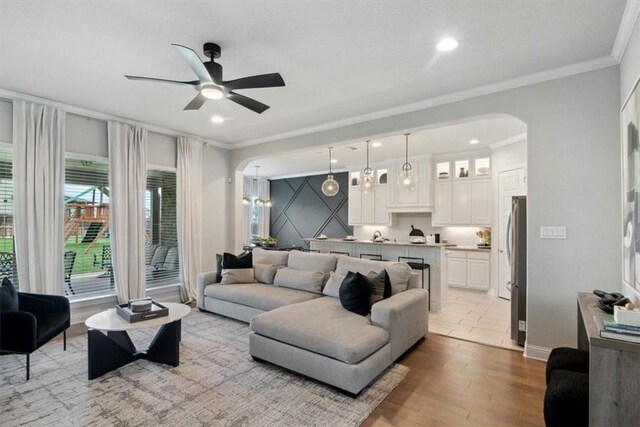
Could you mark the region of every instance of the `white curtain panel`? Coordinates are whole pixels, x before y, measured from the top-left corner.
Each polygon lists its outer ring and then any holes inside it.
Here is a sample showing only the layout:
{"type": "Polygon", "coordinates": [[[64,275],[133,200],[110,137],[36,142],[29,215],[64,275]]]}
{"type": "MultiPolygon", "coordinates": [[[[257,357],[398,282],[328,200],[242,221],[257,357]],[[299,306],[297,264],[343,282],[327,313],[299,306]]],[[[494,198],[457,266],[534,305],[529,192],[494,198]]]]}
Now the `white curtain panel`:
{"type": "MultiPolygon", "coordinates": [[[[258,209],[258,232],[261,237],[268,237],[270,234],[270,208],[265,206],[256,208],[258,209]]],[[[270,188],[269,181],[265,179],[258,179],[256,185],[257,183],[257,196],[265,200],[270,199],[270,188]]]]}
{"type": "Polygon", "coordinates": [[[180,265],[181,295],[183,301],[187,302],[196,297],[196,278],[201,269],[202,227],[202,143],[186,137],[178,137],[177,142],[177,208],[178,242],[180,265]]]}
{"type": "Polygon", "coordinates": [[[108,126],[110,202],[110,225],[113,271],[118,300],[122,305],[129,300],[145,296],[145,226],[144,222],[146,179],[147,133],[145,129],[118,122],[109,121],[108,126]]]}
{"type": "Polygon", "coordinates": [[[24,292],[51,294],[64,294],[64,190],[65,112],[54,108],[21,101],[13,101],[13,169],[14,191],[14,228],[19,287],[24,292]]]}

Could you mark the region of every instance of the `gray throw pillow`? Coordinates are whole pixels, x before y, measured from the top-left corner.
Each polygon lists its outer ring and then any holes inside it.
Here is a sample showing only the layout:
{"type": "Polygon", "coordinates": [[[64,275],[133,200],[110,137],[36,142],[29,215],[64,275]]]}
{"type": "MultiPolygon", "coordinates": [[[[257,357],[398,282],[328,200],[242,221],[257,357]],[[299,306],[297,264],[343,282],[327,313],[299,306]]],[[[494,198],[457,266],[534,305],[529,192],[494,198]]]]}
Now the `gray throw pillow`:
{"type": "Polygon", "coordinates": [[[273,264],[268,264],[258,263],[254,262],[253,266],[255,279],[258,282],[266,284],[273,284],[275,275],[277,271],[277,267],[273,264]]]}
{"type": "Polygon", "coordinates": [[[320,271],[312,271],[296,270],[285,267],[280,267],[277,272],[273,283],[277,286],[300,290],[320,294],[322,293],[322,288],[324,281],[324,273],[320,271]]]}
{"type": "Polygon", "coordinates": [[[243,268],[239,269],[222,269],[222,279],[220,283],[224,285],[229,284],[237,284],[254,283],[255,281],[253,268],[243,268]]]}
{"type": "Polygon", "coordinates": [[[325,286],[323,290],[324,295],[332,297],[339,298],[339,292],[341,284],[345,277],[345,275],[338,274],[334,272],[330,272],[330,277],[325,286]]]}
{"type": "Polygon", "coordinates": [[[386,270],[383,270],[378,273],[371,271],[366,276],[369,280],[371,288],[370,301],[370,306],[372,306],[376,303],[382,300],[391,296],[391,286],[389,278],[386,270]]]}

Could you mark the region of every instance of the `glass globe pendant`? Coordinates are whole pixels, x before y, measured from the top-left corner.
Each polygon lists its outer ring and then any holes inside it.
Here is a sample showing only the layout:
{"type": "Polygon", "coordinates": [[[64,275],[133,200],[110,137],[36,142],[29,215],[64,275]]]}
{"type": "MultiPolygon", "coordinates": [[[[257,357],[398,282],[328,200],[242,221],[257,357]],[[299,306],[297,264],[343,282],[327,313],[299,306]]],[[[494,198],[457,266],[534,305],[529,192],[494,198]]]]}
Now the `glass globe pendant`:
{"type": "Polygon", "coordinates": [[[368,193],[374,190],[375,182],[373,171],[369,166],[369,144],[370,140],[367,140],[366,142],[367,162],[366,167],[363,171],[362,178],[360,182],[360,189],[362,193],[368,193]]]}
{"type": "Polygon", "coordinates": [[[412,169],[412,165],[408,161],[408,137],[410,133],[405,134],[405,163],[401,166],[401,171],[398,177],[398,183],[400,187],[409,192],[414,190],[417,182],[417,176],[413,173],[412,169]]]}
{"type": "Polygon", "coordinates": [[[323,194],[329,197],[335,196],[339,190],[339,186],[338,182],[334,178],[334,176],[332,172],[331,163],[332,158],[331,153],[332,147],[329,147],[329,172],[327,176],[327,179],[323,182],[322,186],[322,190],[323,194]]]}

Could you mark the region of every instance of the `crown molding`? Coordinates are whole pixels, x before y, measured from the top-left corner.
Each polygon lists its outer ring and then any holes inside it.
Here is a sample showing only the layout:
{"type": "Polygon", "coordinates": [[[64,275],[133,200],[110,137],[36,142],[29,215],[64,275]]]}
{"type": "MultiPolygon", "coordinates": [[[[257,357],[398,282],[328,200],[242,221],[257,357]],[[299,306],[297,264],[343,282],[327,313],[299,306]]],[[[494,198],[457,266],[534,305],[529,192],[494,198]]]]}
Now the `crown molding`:
{"type": "Polygon", "coordinates": [[[551,80],[583,73],[613,66],[619,63],[610,55],[597,58],[507,80],[441,96],[414,103],[336,121],[326,123],[321,125],[304,128],[293,131],[246,141],[232,145],[232,150],[279,140],[337,128],[412,112],[495,93],[531,85],[551,80]]]}
{"type": "Polygon", "coordinates": [[[640,15],[640,0],[627,0],[627,1],[612,50],[611,55],[616,61],[618,64],[622,60],[635,25],[640,15]]]}
{"type": "Polygon", "coordinates": [[[527,133],[520,133],[522,134],[515,135],[511,137],[504,139],[488,145],[491,150],[494,150],[498,148],[502,147],[518,142],[522,141],[526,141],[527,137],[527,133]]]}
{"type": "MultiPolygon", "coordinates": [[[[328,171],[326,169],[324,170],[307,172],[281,175],[265,178],[271,181],[272,180],[286,179],[303,177],[312,176],[323,175],[327,175],[328,171]]],[[[332,169],[332,173],[336,174],[337,173],[342,173],[349,172],[349,170],[345,168],[340,168],[338,169],[332,169]]]]}
{"type": "Polygon", "coordinates": [[[200,136],[165,128],[147,123],[108,114],[92,110],[63,103],[48,99],[21,93],[0,88],[0,99],[5,99],[11,101],[18,100],[38,103],[44,105],[64,110],[65,112],[93,119],[105,121],[116,120],[130,125],[143,127],[149,131],[170,136],[181,136],[193,138],[203,142],[204,145],[230,150],[234,147],[229,144],[205,138],[200,136]]]}

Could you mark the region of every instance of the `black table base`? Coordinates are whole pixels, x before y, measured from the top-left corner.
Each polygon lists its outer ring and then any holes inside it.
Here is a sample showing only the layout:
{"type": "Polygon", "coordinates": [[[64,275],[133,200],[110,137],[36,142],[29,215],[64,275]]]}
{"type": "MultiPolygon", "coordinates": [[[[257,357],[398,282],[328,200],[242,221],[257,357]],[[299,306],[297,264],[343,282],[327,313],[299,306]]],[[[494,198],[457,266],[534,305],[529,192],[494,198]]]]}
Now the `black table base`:
{"type": "Polygon", "coordinates": [[[179,347],[181,331],[181,319],[162,325],[148,349],[137,349],[126,331],[109,331],[105,334],[99,330],[88,329],[88,379],[92,380],[139,359],[144,359],[176,367],[179,363],[179,347]]]}

